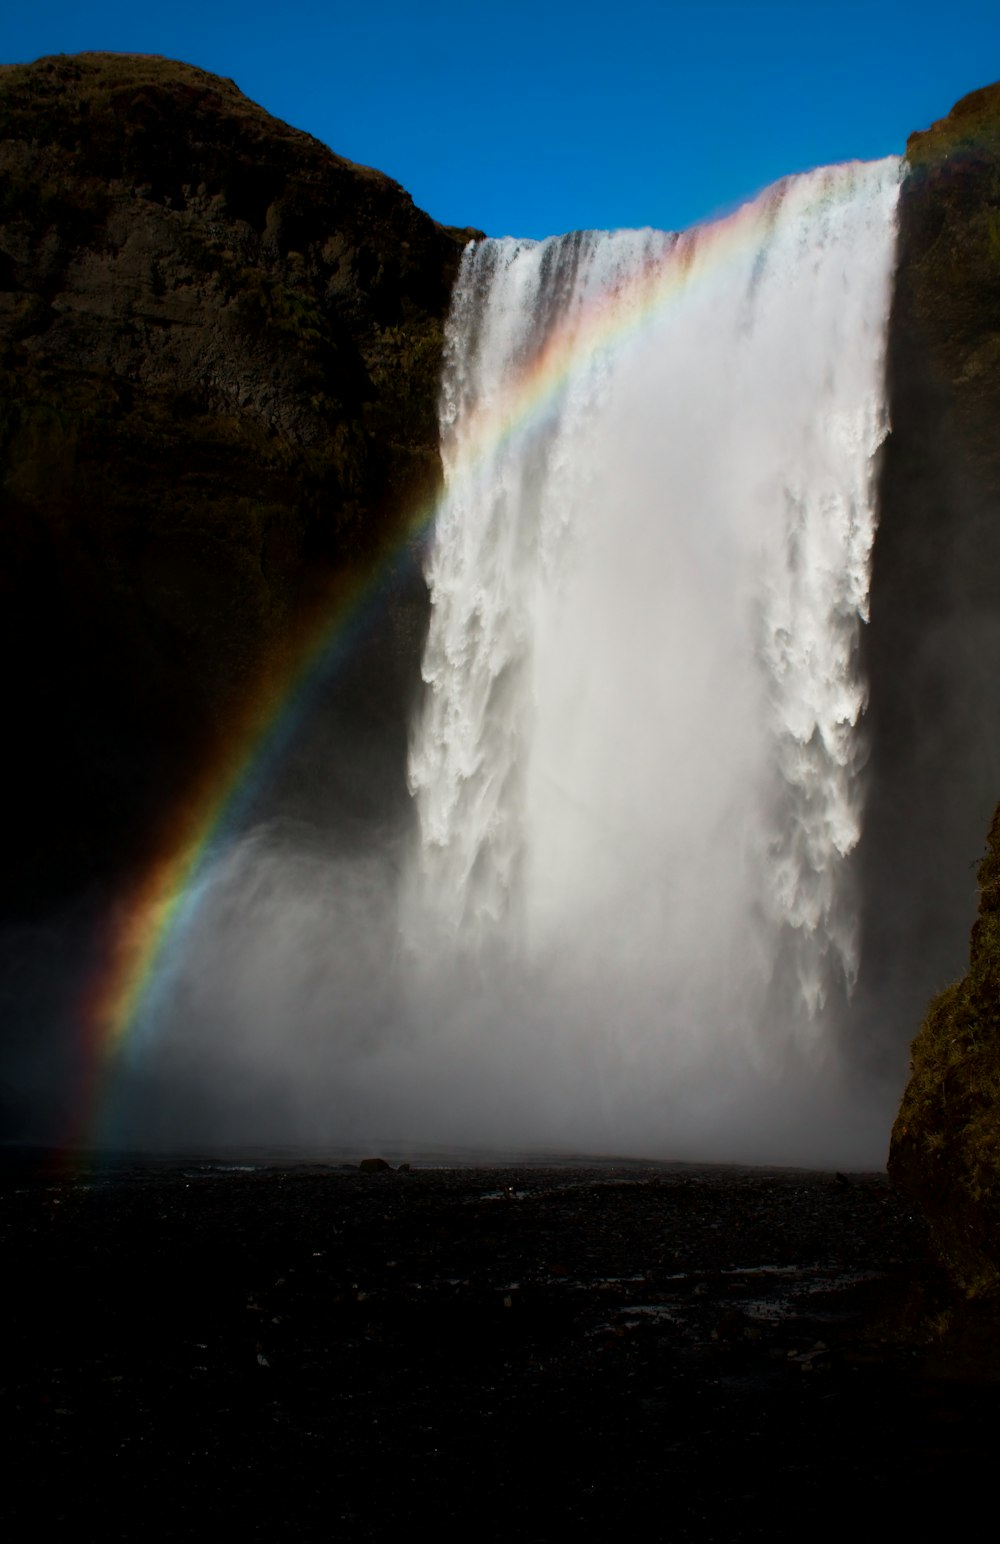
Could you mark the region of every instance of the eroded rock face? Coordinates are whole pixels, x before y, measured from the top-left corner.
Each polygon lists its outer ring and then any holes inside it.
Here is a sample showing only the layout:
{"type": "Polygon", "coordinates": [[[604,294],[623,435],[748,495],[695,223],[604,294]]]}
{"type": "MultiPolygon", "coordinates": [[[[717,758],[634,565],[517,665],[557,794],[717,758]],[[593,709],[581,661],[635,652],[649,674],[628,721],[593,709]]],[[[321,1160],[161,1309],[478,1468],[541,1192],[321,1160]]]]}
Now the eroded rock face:
{"type": "Polygon", "coordinates": [[[890,340],[890,394],[894,424],[884,472],[870,627],[874,746],[869,879],[880,866],[895,865],[894,903],[866,920],[869,958],[885,970],[881,1001],[902,1000],[908,1009],[931,969],[936,996],[913,1045],[911,1076],[892,1135],[889,1166],[893,1181],[926,1212],[941,1260],[961,1295],[982,1298],[1000,1294],[1000,810],[993,818],[986,858],[974,865],[1000,786],[1000,128],[1000,85],[965,97],[947,118],[908,142],[909,177],[903,187],[899,262],[890,340]],[[978,871],[979,903],[967,976],[940,991],[955,969],[955,937],[978,871]]]}
{"type": "MultiPolygon", "coordinates": [[[[274,650],[282,649],[332,585],[350,583],[393,547],[439,483],[436,400],[442,327],[459,253],[470,234],[437,227],[387,176],[347,162],[249,102],[230,81],[159,58],[94,54],[0,68],[0,457],[5,558],[0,608],[9,724],[19,726],[15,755],[10,756],[3,906],[20,916],[138,858],[151,813],[171,797],[274,650]]],[[[405,698],[417,657],[423,592],[404,553],[394,624],[406,637],[397,658],[379,662],[380,714],[405,726],[405,698]]]]}
{"type": "Polygon", "coordinates": [[[908,141],[908,174],[901,189],[898,260],[889,333],[888,386],[892,431],[884,450],[879,492],[880,516],[873,557],[871,621],[863,642],[871,698],[865,725],[871,747],[864,835],[859,852],[863,936],[858,1018],[870,1043],[895,1059],[902,1034],[921,1021],[928,999],[960,971],[976,903],[975,866],[1000,788],[1000,282],[1000,85],[965,98],[946,119],[908,141]]]}

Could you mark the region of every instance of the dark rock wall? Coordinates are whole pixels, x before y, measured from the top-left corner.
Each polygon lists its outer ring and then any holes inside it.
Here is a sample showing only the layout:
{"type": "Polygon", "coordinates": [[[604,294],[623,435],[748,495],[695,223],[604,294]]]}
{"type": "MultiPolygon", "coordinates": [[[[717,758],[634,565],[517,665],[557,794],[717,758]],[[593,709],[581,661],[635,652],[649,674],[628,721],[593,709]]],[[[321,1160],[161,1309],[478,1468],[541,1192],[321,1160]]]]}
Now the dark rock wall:
{"type": "Polygon", "coordinates": [[[873,557],[871,622],[863,642],[870,685],[868,799],[858,865],[863,901],[861,1021],[871,1054],[891,1065],[924,1013],[928,999],[960,971],[976,902],[975,872],[1000,782],[1000,85],[966,97],[947,119],[907,143],[908,174],[901,189],[898,263],[889,334],[888,383],[892,430],[881,460],[879,525],[873,557]]]}
{"type": "MultiPolygon", "coordinates": [[[[273,655],[285,649],[335,589],[374,569],[439,483],[436,396],[443,320],[460,251],[470,235],[437,227],[390,178],[345,161],[249,102],[231,82],[160,58],[92,54],[0,68],[0,500],[4,553],[0,624],[5,665],[7,824],[0,908],[22,916],[141,861],[152,815],[177,794],[273,655]]],[[[399,762],[425,601],[414,556],[404,550],[386,604],[393,614],[334,711],[382,736],[399,762]]],[[[354,792],[369,786],[373,751],[354,792]]]]}
{"type": "Polygon", "coordinates": [[[908,141],[909,177],[903,188],[899,263],[888,360],[894,429],[885,460],[870,628],[874,747],[868,832],[871,887],[866,939],[887,1010],[900,1006],[915,1024],[931,991],[937,993],[912,1048],[911,1075],[892,1134],[889,1162],[891,1179],[927,1214],[934,1243],[953,1287],[965,1298],[990,1299],[1000,1291],[1000,809],[994,817],[985,858],[976,862],[1000,787],[1000,85],[966,97],[944,121],[908,141]],[[965,953],[962,937],[974,913],[976,878],[980,895],[966,976],[955,982],[965,953]],[[892,902],[877,915],[877,889],[892,902]]]}

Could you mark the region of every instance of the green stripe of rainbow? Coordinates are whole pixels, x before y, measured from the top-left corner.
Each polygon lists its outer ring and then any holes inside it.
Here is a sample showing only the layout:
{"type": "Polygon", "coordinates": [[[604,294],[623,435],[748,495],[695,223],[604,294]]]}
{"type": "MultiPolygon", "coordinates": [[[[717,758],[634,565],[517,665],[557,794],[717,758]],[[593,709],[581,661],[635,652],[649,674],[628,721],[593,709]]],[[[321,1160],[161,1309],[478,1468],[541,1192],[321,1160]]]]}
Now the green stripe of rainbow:
{"type": "MultiPolygon", "coordinates": [[[[374,575],[335,596],[303,644],[261,683],[248,710],[230,726],[226,749],[203,772],[165,828],[158,853],[124,903],[114,927],[106,965],[82,1005],[88,1067],[80,1108],[83,1124],[78,1135],[93,1137],[101,1122],[100,1103],[117,1055],[140,1025],[169,944],[191,920],[211,858],[238,829],[303,718],[319,684],[328,679],[348,653],[398,553],[431,527],[440,504],[436,501],[410,515],[396,545],[374,575]]],[[[536,434],[548,422],[569,380],[603,350],[622,349],[691,286],[714,283],[736,257],[764,240],[782,196],[782,183],[770,193],[697,232],[698,264],[692,262],[696,242],[687,235],[637,273],[626,289],[596,297],[555,328],[504,395],[479,413],[466,434],[460,460],[450,469],[449,484],[478,477],[498,450],[536,434]]],[[[845,195],[836,185],[819,183],[813,207],[845,195]]]]}

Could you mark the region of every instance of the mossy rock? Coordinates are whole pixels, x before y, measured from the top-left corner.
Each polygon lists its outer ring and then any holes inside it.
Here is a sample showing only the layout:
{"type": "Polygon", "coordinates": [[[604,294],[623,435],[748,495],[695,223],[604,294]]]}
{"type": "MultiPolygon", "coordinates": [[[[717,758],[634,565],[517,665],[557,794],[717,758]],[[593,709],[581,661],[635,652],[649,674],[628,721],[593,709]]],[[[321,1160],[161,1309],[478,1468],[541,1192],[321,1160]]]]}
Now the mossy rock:
{"type": "Polygon", "coordinates": [[[968,973],[937,996],[913,1045],[910,1077],[892,1135],[889,1163],[890,1178],[926,1213],[935,1245],[952,1282],[966,1298],[1000,1298],[1000,806],[990,829],[987,852],[979,867],[980,909],[972,933],[968,973]]]}

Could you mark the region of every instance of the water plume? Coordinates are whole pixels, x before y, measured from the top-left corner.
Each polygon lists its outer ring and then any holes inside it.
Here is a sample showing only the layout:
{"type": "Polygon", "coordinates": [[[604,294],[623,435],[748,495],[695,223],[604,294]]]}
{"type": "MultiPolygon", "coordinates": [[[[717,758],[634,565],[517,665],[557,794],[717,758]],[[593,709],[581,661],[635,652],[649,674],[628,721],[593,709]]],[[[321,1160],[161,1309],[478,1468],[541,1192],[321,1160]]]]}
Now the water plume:
{"type": "MultiPolygon", "coordinates": [[[[434,609],[423,671],[429,692],[410,761],[420,829],[407,921],[415,957],[462,959],[493,1006],[490,1036],[526,1067],[552,1059],[549,1113],[577,1083],[568,1125],[604,1142],[726,1145],[728,1124],[750,1109],[770,1127],[789,1098],[817,1110],[836,1081],[835,1038],[858,968],[855,910],[846,861],[861,835],[864,685],[857,661],[874,530],[873,458],[887,430],[883,377],[898,164],[827,168],[780,184],[728,221],[674,238],[653,232],[581,233],[544,243],[486,242],[466,254],[448,334],[442,417],[448,495],[439,514],[429,578],[434,609]],[[525,434],[483,432],[515,382],[544,371],[556,380],[525,434]]],[[[470,991],[454,1011],[475,1020],[470,991]]]]}

